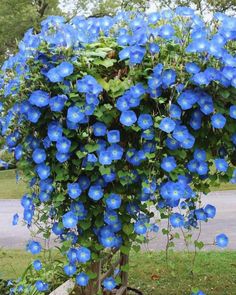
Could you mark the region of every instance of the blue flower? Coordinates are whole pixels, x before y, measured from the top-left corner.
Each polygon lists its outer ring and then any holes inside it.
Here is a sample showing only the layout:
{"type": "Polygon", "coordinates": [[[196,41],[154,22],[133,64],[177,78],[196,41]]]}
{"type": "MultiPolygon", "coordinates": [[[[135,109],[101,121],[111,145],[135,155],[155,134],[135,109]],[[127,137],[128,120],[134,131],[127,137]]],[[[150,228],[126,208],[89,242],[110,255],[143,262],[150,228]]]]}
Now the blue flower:
{"type": "Polygon", "coordinates": [[[204,211],[206,214],[208,218],[214,218],[216,214],[216,210],[215,206],[209,204],[205,206],[204,211]]]}
{"type": "Polygon", "coordinates": [[[88,196],[92,199],[96,201],[102,198],[103,196],[103,190],[101,186],[99,185],[94,185],[90,187],[88,192],[88,196]]]}
{"type": "Polygon", "coordinates": [[[66,228],[76,228],[78,223],[78,217],[74,212],[70,211],[66,213],[62,216],[63,227],[64,226],[66,228]]]}
{"type": "Polygon", "coordinates": [[[107,128],[105,124],[100,122],[96,122],[92,127],[93,127],[93,131],[94,135],[98,137],[105,136],[107,131],[107,128]]]}
{"type": "Polygon", "coordinates": [[[103,165],[110,165],[112,162],[112,157],[110,152],[108,151],[110,150],[103,150],[99,152],[99,163],[103,165]]]}
{"type": "Polygon", "coordinates": [[[41,90],[37,90],[33,92],[32,93],[29,98],[29,100],[31,104],[36,106],[39,107],[44,107],[48,105],[49,101],[49,94],[46,92],[41,90]]]}
{"type": "Polygon", "coordinates": [[[135,233],[140,234],[138,235],[143,235],[147,232],[147,228],[144,222],[142,221],[137,221],[134,225],[134,229],[135,233]]]}
{"type": "Polygon", "coordinates": [[[39,242],[33,241],[29,241],[26,247],[27,249],[27,251],[31,252],[31,254],[35,255],[40,253],[42,249],[42,247],[39,242]]]}
{"type": "Polygon", "coordinates": [[[48,126],[48,133],[47,133],[50,140],[50,141],[54,142],[53,141],[57,142],[60,138],[61,140],[63,130],[62,129],[61,125],[58,122],[54,121],[55,122],[51,122],[48,126]]]}
{"type": "Polygon", "coordinates": [[[72,199],[75,199],[81,195],[82,191],[80,187],[79,183],[71,183],[67,184],[67,191],[69,195],[72,199]]]}
{"type": "Polygon", "coordinates": [[[215,239],[215,242],[216,246],[221,247],[219,248],[223,248],[227,247],[227,246],[229,242],[229,241],[228,237],[224,234],[223,233],[218,235],[217,235],[215,239]]]}
{"type": "Polygon", "coordinates": [[[104,279],[103,284],[104,288],[109,291],[112,291],[117,285],[114,279],[115,278],[109,277],[108,277],[104,279]]]}
{"type": "Polygon", "coordinates": [[[123,151],[124,151],[122,147],[120,145],[116,144],[113,144],[107,149],[112,160],[119,160],[121,159],[123,155],[123,151]]]}
{"type": "Polygon", "coordinates": [[[144,93],[145,95],[145,88],[144,88],[142,83],[139,83],[135,85],[130,88],[130,93],[132,97],[137,98],[141,97],[144,93]]]}
{"type": "Polygon", "coordinates": [[[27,118],[30,122],[35,123],[37,123],[41,115],[41,113],[37,107],[30,107],[27,112],[27,118]]]}
{"type": "Polygon", "coordinates": [[[42,264],[40,260],[36,260],[33,262],[33,266],[36,271],[38,271],[42,269],[42,264]]]}
{"type": "Polygon", "coordinates": [[[137,45],[135,46],[130,47],[130,55],[129,53],[130,63],[133,64],[140,64],[142,61],[144,57],[146,51],[145,48],[137,45]]]}
{"type": "Polygon", "coordinates": [[[149,128],[153,125],[153,120],[151,115],[149,114],[141,114],[138,119],[138,123],[137,121],[139,127],[144,130],[148,129],[149,128]]]}
{"type": "Polygon", "coordinates": [[[183,227],[185,222],[184,217],[182,214],[178,213],[173,213],[172,215],[171,213],[170,220],[170,224],[175,228],[183,227]]]}
{"type": "Polygon", "coordinates": [[[49,288],[48,284],[42,281],[43,280],[38,280],[37,282],[36,280],[35,286],[37,290],[37,291],[42,292],[46,292],[49,288]]]}
{"type": "Polygon", "coordinates": [[[61,137],[57,142],[56,145],[56,149],[57,147],[58,152],[63,153],[65,154],[69,152],[71,145],[71,141],[65,137],[61,137]]]}
{"type": "Polygon", "coordinates": [[[77,251],[77,259],[79,263],[84,263],[88,262],[91,258],[91,253],[89,249],[85,247],[80,247],[77,251]]]}
{"type": "Polygon", "coordinates": [[[68,62],[62,62],[59,66],[55,67],[57,68],[57,72],[59,75],[59,76],[63,78],[69,76],[73,73],[74,69],[74,68],[73,64],[72,64],[68,62]]]}
{"type": "Polygon", "coordinates": [[[63,77],[60,76],[58,72],[58,70],[55,66],[55,68],[51,68],[45,75],[49,80],[49,81],[54,83],[61,82],[63,81],[63,77]]]}
{"type": "Polygon", "coordinates": [[[116,143],[120,141],[120,134],[119,130],[111,130],[107,132],[107,138],[109,143],[116,143]]]}
{"type": "Polygon", "coordinates": [[[176,123],[171,119],[166,117],[167,118],[162,119],[161,123],[160,121],[159,129],[160,129],[165,132],[167,133],[171,133],[175,128],[176,127],[176,123]]]}
{"type": "Polygon", "coordinates": [[[175,71],[170,69],[171,70],[165,70],[162,74],[162,76],[163,88],[167,88],[175,83],[176,79],[176,73],[175,71]]]}
{"type": "Polygon", "coordinates": [[[198,174],[202,176],[202,175],[206,175],[208,173],[209,167],[208,169],[208,164],[204,162],[198,162],[197,164],[196,171],[198,174]]]}
{"type": "Polygon", "coordinates": [[[197,220],[204,221],[208,220],[207,219],[207,215],[205,211],[203,211],[205,210],[201,208],[199,209],[194,210],[194,214],[195,214],[197,220]]]}
{"type": "Polygon", "coordinates": [[[68,98],[66,95],[59,95],[52,97],[49,102],[50,109],[55,112],[61,112],[63,109],[66,102],[68,98]]]}
{"type": "Polygon", "coordinates": [[[82,78],[83,79],[77,80],[76,84],[78,92],[85,93],[93,94],[94,95],[98,95],[102,92],[102,88],[101,85],[97,82],[95,78],[90,75],[87,75],[82,78]]]}
{"type": "Polygon", "coordinates": [[[175,159],[173,156],[168,156],[164,158],[163,158],[161,162],[161,167],[164,171],[169,172],[173,171],[177,166],[175,159]]]}
{"type": "Polygon", "coordinates": [[[40,163],[42,164],[38,164],[36,167],[36,169],[35,169],[39,177],[39,178],[43,180],[48,178],[50,175],[50,167],[44,163],[40,163]]]}
{"type": "Polygon", "coordinates": [[[68,153],[63,153],[57,152],[56,154],[56,158],[60,163],[64,163],[65,162],[70,158],[70,154],[68,153]]]}
{"type": "Polygon", "coordinates": [[[75,123],[75,124],[80,122],[84,119],[85,115],[83,110],[79,107],[75,106],[71,107],[69,107],[67,113],[67,118],[70,122],[75,123]]]}
{"type": "Polygon", "coordinates": [[[211,123],[213,127],[217,129],[221,129],[225,126],[226,122],[226,119],[222,114],[218,113],[216,114],[214,114],[211,118],[211,123]]]}
{"type": "Polygon", "coordinates": [[[181,118],[182,112],[180,108],[181,107],[179,107],[175,104],[171,104],[169,112],[170,112],[170,117],[175,119],[179,119],[181,118]]]}
{"type": "Polygon", "coordinates": [[[173,137],[178,141],[181,143],[182,142],[187,138],[189,137],[189,133],[187,128],[188,127],[179,125],[177,126],[176,126],[173,132],[173,137]]]}
{"type": "Polygon", "coordinates": [[[137,117],[134,111],[125,111],[121,113],[120,119],[120,123],[124,125],[129,127],[133,125],[137,120],[137,117]]]}
{"type": "Polygon", "coordinates": [[[230,108],[230,117],[234,119],[236,119],[236,105],[232,105],[230,108]]]}
{"type": "Polygon", "coordinates": [[[15,213],[13,217],[12,224],[13,226],[17,225],[19,220],[19,216],[16,212],[16,215],[15,213]]]}
{"type": "Polygon", "coordinates": [[[228,166],[228,164],[226,160],[219,158],[220,159],[216,159],[214,160],[215,164],[216,170],[220,172],[227,172],[229,164],[228,166]]]}
{"type": "Polygon", "coordinates": [[[113,194],[110,194],[108,198],[106,200],[106,204],[108,208],[113,210],[116,209],[120,208],[121,204],[121,199],[120,195],[112,193],[113,194]]]}
{"type": "Polygon", "coordinates": [[[32,157],[35,163],[38,164],[43,163],[46,159],[46,153],[44,149],[36,148],[38,149],[35,149],[32,155],[32,157]]]}
{"type": "Polygon", "coordinates": [[[83,273],[79,273],[76,277],[76,281],[77,285],[84,287],[88,285],[89,280],[89,276],[86,274],[82,272],[83,273]]]}
{"type": "Polygon", "coordinates": [[[190,74],[195,74],[200,72],[200,68],[196,63],[192,62],[187,62],[189,63],[186,63],[185,67],[186,71],[190,74]]]}
{"type": "Polygon", "coordinates": [[[128,101],[128,97],[126,95],[122,95],[124,96],[119,97],[116,102],[116,107],[118,110],[122,112],[125,111],[129,110],[130,107],[128,101]]]}
{"type": "Polygon", "coordinates": [[[206,159],[207,155],[205,150],[200,149],[196,149],[194,152],[194,159],[195,159],[200,162],[205,161],[206,161],[206,159]]]}
{"type": "Polygon", "coordinates": [[[65,272],[67,276],[71,277],[72,276],[76,273],[76,266],[72,264],[67,264],[69,265],[65,265],[64,268],[64,272],[65,272]]]}
{"type": "Polygon", "coordinates": [[[175,32],[174,28],[171,25],[167,24],[162,26],[161,25],[159,32],[160,37],[161,37],[167,40],[172,38],[174,36],[175,32]]]}

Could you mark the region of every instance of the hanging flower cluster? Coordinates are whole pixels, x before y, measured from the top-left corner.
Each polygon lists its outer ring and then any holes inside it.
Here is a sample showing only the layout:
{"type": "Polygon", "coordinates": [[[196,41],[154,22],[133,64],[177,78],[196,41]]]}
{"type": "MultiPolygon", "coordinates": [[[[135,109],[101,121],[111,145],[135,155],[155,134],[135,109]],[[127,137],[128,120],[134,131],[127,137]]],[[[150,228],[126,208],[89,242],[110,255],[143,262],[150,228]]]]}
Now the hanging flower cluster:
{"type": "MultiPolygon", "coordinates": [[[[149,231],[158,231],[158,227],[151,218],[150,205],[154,205],[164,218],[169,218],[171,227],[189,229],[198,227],[199,222],[213,218],[216,213],[215,207],[210,204],[204,207],[198,206],[199,192],[207,193],[212,183],[236,181],[235,163],[236,148],[236,70],[235,43],[236,19],[219,13],[207,25],[191,8],[180,7],[173,11],[166,10],[149,14],[122,12],[113,17],[92,18],[76,17],[68,22],[62,17],[52,16],[43,21],[40,33],[28,30],[19,45],[19,51],[2,65],[0,80],[1,89],[0,120],[0,130],[5,142],[4,148],[14,153],[18,167],[29,180],[30,193],[23,196],[21,202],[24,209],[24,221],[29,227],[36,220],[45,224],[47,232],[54,233],[59,239],[68,262],[64,267],[65,274],[76,277],[76,284],[86,286],[90,280],[89,265],[102,257],[104,249],[118,249],[127,254],[138,235],[144,235],[149,231]]],[[[26,247],[33,255],[41,252],[41,245],[36,241],[30,241],[26,247]]],[[[47,281],[35,280],[37,291],[44,292],[49,288],[47,281]]],[[[214,242],[219,246],[225,248],[229,239],[221,233],[214,242]]],[[[104,280],[104,287],[110,291],[117,285],[112,277],[104,280]]],[[[33,266],[37,272],[43,271],[43,264],[36,259],[33,266]]],[[[19,217],[14,218],[15,225],[19,217]]]]}

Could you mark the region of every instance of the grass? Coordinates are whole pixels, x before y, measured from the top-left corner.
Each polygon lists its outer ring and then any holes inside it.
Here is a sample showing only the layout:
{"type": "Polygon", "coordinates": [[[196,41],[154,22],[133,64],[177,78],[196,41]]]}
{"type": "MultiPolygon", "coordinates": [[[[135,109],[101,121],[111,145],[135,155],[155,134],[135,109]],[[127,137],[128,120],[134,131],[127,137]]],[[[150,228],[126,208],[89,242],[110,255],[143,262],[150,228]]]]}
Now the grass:
{"type": "MultiPolygon", "coordinates": [[[[0,171],[0,199],[19,199],[26,191],[26,185],[21,179],[18,184],[17,182],[16,184],[15,174],[15,170],[7,170],[5,171],[0,171]]],[[[213,191],[236,190],[236,185],[234,184],[223,184],[219,187],[213,187],[212,190],[213,191]]]]}
{"type": "Polygon", "coordinates": [[[16,183],[16,174],[15,170],[8,170],[4,171],[0,171],[0,199],[19,199],[26,191],[26,184],[21,180],[19,180],[19,183],[16,183]]]}
{"type": "MultiPolygon", "coordinates": [[[[208,295],[231,295],[236,294],[236,252],[201,252],[197,254],[194,270],[194,276],[191,272],[191,265],[194,253],[176,252],[170,252],[168,265],[166,264],[164,252],[147,252],[136,253],[132,252],[130,256],[130,264],[129,285],[141,290],[144,295],[190,295],[192,288],[196,287],[202,290],[208,295]]],[[[18,277],[32,260],[32,256],[21,250],[4,250],[5,254],[0,254],[0,277],[5,279],[18,277]]]]}

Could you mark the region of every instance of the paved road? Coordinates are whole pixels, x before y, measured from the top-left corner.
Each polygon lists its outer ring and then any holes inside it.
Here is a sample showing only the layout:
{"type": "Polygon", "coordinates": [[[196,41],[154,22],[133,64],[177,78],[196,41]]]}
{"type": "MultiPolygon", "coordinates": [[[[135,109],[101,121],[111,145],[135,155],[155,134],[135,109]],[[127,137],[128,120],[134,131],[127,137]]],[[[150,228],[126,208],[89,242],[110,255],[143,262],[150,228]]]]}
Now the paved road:
{"type": "MultiPolygon", "coordinates": [[[[204,223],[202,227],[202,231],[200,240],[204,241],[206,243],[211,243],[216,235],[223,232],[228,235],[230,240],[228,249],[236,249],[236,191],[225,191],[223,192],[215,192],[203,197],[203,202],[206,204],[211,204],[216,206],[217,210],[217,214],[215,218],[207,223],[204,223]]],[[[24,248],[26,243],[30,238],[30,234],[27,228],[19,224],[16,226],[12,226],[12,217],[16,212],[22,216],[22,209],[19,200],[0,200],[0,247],[9,248],[24,248]]],[[[144,246],[144,249],[156,250],[165,249],[166,239],[162,234],[160,230],[158,234],[152,235],[152,239],[147,246],[144,246]]],[[[184,241],[181,237],[180,241],[176,241],[176,249],[180,250],[184,248],[184,241]]],[[[208,249],[215,249],[212,245],[205,248],[208,249]]],[[[165,227],[165,223],[161,223],[161,228],[165,227]]],[[[194,232],[195,236],[199,233],[198,232],[194,232]]],[[[43,239],[37,238],[42,241],[43,239]]]]}

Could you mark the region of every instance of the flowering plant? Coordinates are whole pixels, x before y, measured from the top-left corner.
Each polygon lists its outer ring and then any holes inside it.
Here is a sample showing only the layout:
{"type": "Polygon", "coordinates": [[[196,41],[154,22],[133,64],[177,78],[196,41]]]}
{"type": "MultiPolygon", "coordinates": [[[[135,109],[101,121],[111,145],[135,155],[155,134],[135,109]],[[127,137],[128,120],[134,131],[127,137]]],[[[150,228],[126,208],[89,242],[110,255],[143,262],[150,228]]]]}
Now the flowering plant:
{"type": "MultiPolygon", "coordinates": [[[[0,129],[5,142],[5,148],[14,153],[18,167],[29,181],[31,192],[22,197],[21,203],[24,208],[24,221],[29,227],[36,221],[45,224],[45,238],[52,233],[59,237],[62,250],[67,258],[64,270],[68,276],[75,277],[78,285],[85,287],[93,276],[90,271],[90,264],[101,259],[106,249],[119,249],[123,253],[128,254],[133,244],[144,241],[144,234],[159,230],[149,206],[154,205],[162,218],[169,218],[171,227],[189,229],[198,227],[199,223],[215,216],[215,206],[199,207],[199,192],[208,193],[212,184],[231,181],[236,183],[235,160],[236,130],[235,126],[236,112],[235,98],[236,92],[236,68],[235,45],[236,19],[219,13],[215,14],[211,22],[205,23],[191,8],[179,7],[174,11],[166,10],[149,14],[122,12],[113,17],[92,18],[76,17],[68,22],[62,17],[52,16],[43,21],[40,33],[28,30],[19,45],[19,51],[4,63],[1,70],[1,108],[0,129]]],[[[36,241],[30,241],[26,248],[33,254],[40,253],[42,246],[36,241]]],[[[227,246],[228,238],[221,233],[214,242],[221,247],[227,246]]],[[[36,280],[35,285],[38,291],[45,292],[48,287],[47,282],[36,280]]],[[[111,277],[104,281],[104,288],[110,290],[116,286],[115,280],[111,277]]]]}

